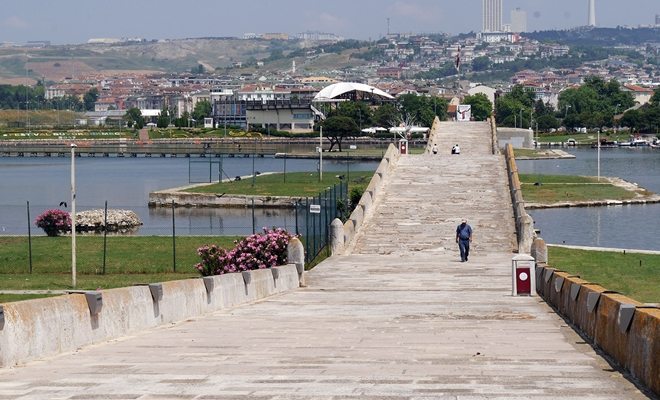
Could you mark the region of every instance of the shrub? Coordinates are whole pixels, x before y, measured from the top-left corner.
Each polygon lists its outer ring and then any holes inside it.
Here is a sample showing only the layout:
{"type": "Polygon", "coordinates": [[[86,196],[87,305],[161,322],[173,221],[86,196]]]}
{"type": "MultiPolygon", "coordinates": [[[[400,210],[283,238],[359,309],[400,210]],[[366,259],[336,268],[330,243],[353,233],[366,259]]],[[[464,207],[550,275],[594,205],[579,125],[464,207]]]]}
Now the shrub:
{"type": "Polygon", "coordinates": [[[268,229],[264,227],[264,233],[251,235],[239,241],[235,241],[236,245],[232,250],[227,251],[214,245],[200,247],[197,254],[202,258],[201,262],[195,265],[195,269],[203,276],[218,275],[228,273],[268,268],[286,264],[287,258],[287,248],[289,241],[292,237],[286,230],[279,228],[268,229]]]}
{"type": "Polygon", "coordinates": [[[352,210],[356,207],[360,200],[365,190],[365,187],[361,186],[355,186],[350,190],[349,195],[349,200],[351,208],[352,210]]]}
{"type": "Polygon", "coordinates": [[[43,229],[48,236],[57,236],[62,232],[71,231],[71,221],[70,214],[65,211],[57,209],[50,209],[45,211],[36,218],[35,222],[36,226],[43,229]]]}

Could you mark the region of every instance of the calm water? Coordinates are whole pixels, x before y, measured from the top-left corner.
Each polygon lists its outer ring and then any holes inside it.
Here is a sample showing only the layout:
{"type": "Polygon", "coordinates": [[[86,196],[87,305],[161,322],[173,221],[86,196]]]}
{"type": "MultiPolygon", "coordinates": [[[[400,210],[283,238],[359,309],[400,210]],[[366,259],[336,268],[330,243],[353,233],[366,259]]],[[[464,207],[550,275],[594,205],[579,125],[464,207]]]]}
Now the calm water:
{"type": "MultiPolygon", "coordinates": [[[[549,243],[654,250],[660,251],[660,204],[638,205],[538,210],[531,210],[530,215],[534,218],[535,226],[541,230],[541,236],[549,243]]],[[[632,148],[621,148],[617,149],[601,149],[601,176],[617,176],[639,185],[656,193],[660,193],[660,151],[654,149],[632,148]]],[[[570,160],[521,160],[517,163],[520,171],[524,173],[582,175],[597,176],[597,151],[593,149],[573,149],[568,151],[578,158],[570,160]]]]}
{"type": "MultiPolygon", "coordinates": [[[[191,181],[196,182],[208,181],[209,175],[216,180],[219,174],[219,159],[153,158],[92,158],[82,157],[76,159],[77,211],[103,208],[106,200],[109,208],[134,210],[144,223],[137,233],[143,235],[172,234],[172,215],[170,209],[151,209],[147,207],[149,192],[186,185],[191,181]]],[[[30,201],[30,217],[33,222],[37,215],[49,208],[57,208],[61,201],[70,202],[70,158],[8,158],[0,158],[0,235],[27,234],[28,224],[26,201],[30,201]]],[[[185,235],[232,234],[244,234],[252,232],[252,211],[248,209],[176,209],[175,213],[177,234],[185,235]]],[[[293,231],[295,227],[295,213],[290,210],[264,210],[256,209],[254,217],[257,230],[264,226],[283,226],[293,231]]],[[[252,174],[253,158],[224,158],[222,164],[225,177],[243,176],[252,174]]],[[[284,159],[266,158],[254,158],[254,169],[261,172],[284,171],[284,159]]],[[[286,159],[286,172],[317,170],[317,160],[286,159]]],[[[345,161],[324,161],[324,173],[346,174],[347,165],[345,161]]],[[[351,171],[376,169],[378,162],[355,162],[350,165],[351,171]]],[[[41,230],[32,226],[32,234],[42,234],[41,230]]]]}
{"type": "MultiPolygon", "coordinates": [[[[148,192],[189,184],[189,180],[198,181],[208,180],[210,174],[216,180],[218,175],[218,165],[213,163],[209,169],[208,160],[196,159],[191,165],[188,158],[78,158],[76,162],[77,178],[77,210],[102,208],[107,199],[109,208],[129,209],[137,212],[144,222],[137,234],[172,234],[172,217],[170,209],[148,209],[148,192]]],[[[549,243],[660,250],[660,236],[657,232],[660,221],[660,204],[643,205],[541,210],[534,210],[530,212],[543,236],[549,243]]],[[[27,234],[26,201],[30,201],[31,220],[45,209],[57,207],[60,201],[70,201],[70,160],[66,158],[0,158],[0,234],[27,234]]],[[[619,176],[660,194],[660,151],[648,149],[602,149],[601,154],[601,175],[606,176],[619,176]]],[[[175,213],[177,234],[244,234],[252,231],[252,212],[248,209],[177,209],[175,213]]],[[[519,161],[518,166],[522,173],[596,175],[596,151],[592,149],[574,149],[569,151],[578,157],[572,160],[551,160],[519,161]]],[[[276,225],[295,230],[295,212],[288,210],[255,210],[255,227],[276,225]]],[[[225,158],[222,163],[226,176],[249,175],[252,171],[252,159],[225,158]]],[[[283,171],[283,159],[255,158],[255,171],[283,171]]],[[[289,160],[286,166],[287,171],[316,171],[317,160],[289,160]]],[[[342,173],[346,171],[346,162],[324,161],[324,171],[342,173]]],[[[351,170],[374,170],[377,162],[351,163],[351,170]]],[[[33,227],[33,233],[42,234],[41,230],[33,227]]]]}

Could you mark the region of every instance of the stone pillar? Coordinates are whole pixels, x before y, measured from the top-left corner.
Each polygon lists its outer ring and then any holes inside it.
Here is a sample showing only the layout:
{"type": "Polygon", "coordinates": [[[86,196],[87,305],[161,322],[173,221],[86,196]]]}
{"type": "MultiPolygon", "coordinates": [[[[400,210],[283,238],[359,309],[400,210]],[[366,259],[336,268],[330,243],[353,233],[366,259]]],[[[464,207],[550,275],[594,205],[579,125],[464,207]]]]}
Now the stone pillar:
{"type": "Polygon", "coordinates": [[[520,223],[520,234],[518,242],[518,254],[530,254],[534,235],[533,219],[525,212],[522,216],[520,223]]]}
{"type": "Polygon", "coordinates": [[[545,242],[542,238],[537,237],[533,241],[532,245],[531,254],[535,259],[537,264],[547,264],[548,260],[547,246],[545,242]]]}
{"type": "Polygon", "coordinates": [[[332,221],[330,228],[330,237],[331,255],[333,256],[342,254],[344,250],[344,228],[343,224],[340,219],[336,218],[332,221]]]}
{"type": "Polygon", "coordinates": [[[289,242],[287,250],[287,258],[289,263],[295,264],[297,269],[299,280],[299,286],[304,287],[304,274],[305,260],[304,247],[301,241],[297,238],[292,238],[289,242]]]}

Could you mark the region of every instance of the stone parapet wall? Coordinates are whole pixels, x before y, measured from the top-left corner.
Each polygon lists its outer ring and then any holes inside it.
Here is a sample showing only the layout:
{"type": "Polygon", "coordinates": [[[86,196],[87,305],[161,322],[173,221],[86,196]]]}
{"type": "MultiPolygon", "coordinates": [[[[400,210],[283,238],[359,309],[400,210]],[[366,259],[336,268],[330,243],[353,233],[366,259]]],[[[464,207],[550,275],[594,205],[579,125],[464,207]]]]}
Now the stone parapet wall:
{"type": "Polygon", "coordinates": [[[514,212],[515,224],[518,242],[518,253],[530,254],[533,242],[535,238],[533,219],[527,214],[523,197],[515,158],[512,145],[508,144],[505,149],[506,164],[509,181],[509,185],[514,212]]]}
{"type": "Polygon", "coordinates": [[[494,155],[500,154],[499,142],[497,132],[497,127],[494,115],[488,118],[491,133],[491,137],[492,153],[494,155]]]}
{"type": "Polygon", "coordinates": [[[363,223],[366,215],[376,200],[377,196],[386,180],[388,175],[396,164],[400,156],[399,150],[392,144],[390,144],[374,175],[371,179],[360,200],[344,225],[344,238],[343,249],[350,252],[356,235],[363,223]]]}
{"type": "Polygon", "coordinates": [[[536,266],[536,292],[541,296],[587,338],[656,395],[660,395],[660,309],[655,305],[646,305],[578,277],[550,267],[536,266]]]}
{"type": "Polygon", "coordinates": [[[4,315],[4,323],[0,323],[0,367],[8,367],[61,353],[74,351],[83,346],[121,337],[161,325],[178,322],[230,307],[248,303],[279,293],[299,287],[299,277],[295,265],[214,276],[209,278],[162,282],[162,299],[155,300],[149,286],[137,286],[99,291],[103,300],[100,313],[93,316],[84,293],[75,293],[63,296],[8,303],[2,305],[0,315],[4,315]]]}

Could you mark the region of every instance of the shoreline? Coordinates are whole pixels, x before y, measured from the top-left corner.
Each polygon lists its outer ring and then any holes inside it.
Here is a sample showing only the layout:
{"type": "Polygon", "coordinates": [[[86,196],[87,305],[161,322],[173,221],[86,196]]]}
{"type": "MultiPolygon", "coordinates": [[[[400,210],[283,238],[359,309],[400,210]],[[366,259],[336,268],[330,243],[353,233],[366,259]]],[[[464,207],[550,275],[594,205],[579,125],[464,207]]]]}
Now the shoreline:
{"type": "MultiPolygon", "coordinates": [[[[550,149],[546,150],[537,150],[539,152],[538,155],[532,156],[520,155],[516,155],[515,158],[517,160],[538,160],[561,159],[575,159],[576,156],[559,149],[550,149]]],[[[525,150],[535,150],[537,149],[522,149],[525,150]]],[[[515,154],[516,149],[513,153],[515,154]]]]}
{"type": "Polygon", "coordinates": [[[637,195],[637,197],[629,199],[609,199],[595,200],[573,201],[566,201],[551,203],[547,203],[525,202],[525,208],[530,210],[537,209],[563,208],[580,207],[594,207],[613,206],[636,205],[653,204],[660,203],[660,195],[649,191],[644,188],[620,178],[616,177],[601,177],[602,180],[615,186],[637,195]]]}
{"type": "Polygon", "coordinates": [[[653,250],[637,249],[612,248],[606,247],[584,246],[574,245],[556,244],[552,244],[548,243],[547,246],[552,247],[563,248],[575,250],[595,251],[606,252],[613,252],[627,254],[627,253],[634,254],[660,255],[660,251],[653,250]]]}

